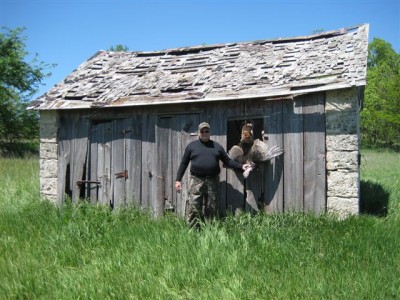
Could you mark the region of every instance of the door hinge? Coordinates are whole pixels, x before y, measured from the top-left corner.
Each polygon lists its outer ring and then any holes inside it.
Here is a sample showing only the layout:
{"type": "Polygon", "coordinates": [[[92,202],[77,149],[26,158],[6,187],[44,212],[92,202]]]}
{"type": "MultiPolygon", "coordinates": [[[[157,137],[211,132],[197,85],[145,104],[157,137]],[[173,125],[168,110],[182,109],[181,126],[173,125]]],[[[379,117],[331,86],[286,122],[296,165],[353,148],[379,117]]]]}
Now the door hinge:
{"type": "Polygon", "coordinates": [[[100,187],[101,186],[101,182],[99,181],[82,180],[81,180],[80,180],[75,183],[79,186],[81,186],[83,184],[96,184],[100,187]]]}
{"type": "Polygon", "coordinates": [[[115,174],[116,178],[123,178],[127,179],[128,177],[128,172],[129,171],[125,170],[124,171],[116,173],[115,174]]]}

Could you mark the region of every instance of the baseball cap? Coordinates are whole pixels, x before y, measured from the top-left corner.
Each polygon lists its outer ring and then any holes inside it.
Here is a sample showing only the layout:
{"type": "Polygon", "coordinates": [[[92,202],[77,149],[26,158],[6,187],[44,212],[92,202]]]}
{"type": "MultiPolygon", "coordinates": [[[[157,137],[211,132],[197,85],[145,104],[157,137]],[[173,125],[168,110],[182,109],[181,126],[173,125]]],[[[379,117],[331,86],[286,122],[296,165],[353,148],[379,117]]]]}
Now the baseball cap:
{"type": "Polygon", "coordinates": [[[199,124],[198,129],[199,130],[203,129],[204,128],[209,128],[210,130],[210,125],[208,123],[204,122],[203,122],[199,124]]]}

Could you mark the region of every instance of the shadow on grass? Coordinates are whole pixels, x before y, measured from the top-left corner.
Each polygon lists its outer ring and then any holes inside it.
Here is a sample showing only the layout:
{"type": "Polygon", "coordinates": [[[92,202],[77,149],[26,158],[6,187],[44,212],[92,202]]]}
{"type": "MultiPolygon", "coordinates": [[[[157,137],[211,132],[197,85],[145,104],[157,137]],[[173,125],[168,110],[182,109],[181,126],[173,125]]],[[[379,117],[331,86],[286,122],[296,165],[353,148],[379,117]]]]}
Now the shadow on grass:
{"type": "Polygon", "coordinates": [[[369,181],[363,181],[362,179],[360,189],[361,187],[360,202],[360,213],[383,217],[387,215],[388,210],[389,194],[381,185],[375,182],[369,181]]]}

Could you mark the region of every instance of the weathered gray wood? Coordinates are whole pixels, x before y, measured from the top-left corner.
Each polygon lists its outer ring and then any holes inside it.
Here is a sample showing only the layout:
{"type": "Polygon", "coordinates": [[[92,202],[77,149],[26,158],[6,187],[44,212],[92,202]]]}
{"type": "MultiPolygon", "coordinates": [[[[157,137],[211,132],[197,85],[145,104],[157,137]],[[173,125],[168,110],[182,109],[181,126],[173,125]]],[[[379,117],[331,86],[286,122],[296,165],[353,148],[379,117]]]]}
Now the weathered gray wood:
{"type": "Polygon", "coordinates": [[[112,127],[112,122],[109,122],[98,125],[101,129],[100,132],[102,135],[102,140],[101,147],[99,147],[98,164],[99,164],[98,171],[100,173],[101,189],[99,192],[100,203],[103,204],[108,205],[112,204],[112,197],[111,174],[111,165],[112,127]]]}
{"type": "Polygon", "coordinates": [[[117,119],[112,122],[113,131],[113,135],[111,144],[112,149],[111,154],[111,176],[112,196],[113,206],[116,207],[125,204],[126,193],[125,189],[126,183],[126,178],[117,174],[119,174],[128,171],[126,165],[126,144],[125,133],[127,129],[126,119],[117,119]]]}
{"type": "MultiPolygon", "coordinates": [[[[220,144],[225,148],[226,146],[226,137],[227,127],[226,120],[227,120],[226,116],[228,112],[232,108],[227,107],[220,103],[215,103],[215,105],[209,106],[205,103],[202,103],[202,108],[204,109],[204,113],[200,115],[199,123],[204,122],[208,122],[211,127],[211,139],[216,142],[220,144]]],[[[218,203],[217,204],[218,210],[220,213],[224,213],[226,209],[226,192],[227,188],[226,179],[226,171],[223,167],[223,165],[220,161],[220,166],[221,170],[219,178],[220,183],[219,186],[219,195],[217,198],[218,203]]]]}
{"type": "Polygon", "coordinates": [[[72,170],[72,201],[77,202],[80,197],[81,189],[85,189],[85,185],[78,186],[77,182],[81,180],[85,180],[84,175],[84,171],[86,167],[86,163],[88,147],[89,125],[88,119],[80,117],[79,115],[76,116],[76,125],[74,134],[73,145],[73,162],[74,162],[72,170]]]}
{"type": "Polygon", "coordinates": [[[156,161],[157,153],[155,135],[156,125],[157,119],[157,115],[151,114],[150,115],[147,111],[142,114],[143,121],[142,132],[142,189],[141,206],[144,208],[155,210],[154,204],[156,197],[156,188],[158,180],[157,175],[156,161]]]}
{"type": "MultiPolygon", "coordinates": [[[[89,168],[88,181],[98,181],[98,148],[102,141],[99,141],[98,130],[99,130],[98,126],[92,125],[90,132],[90,149],[88,163],[89,165],[88,170],[89,168]]],[[[98,189],[99,189],[97,184],[90,184],[88,188],[89,188],[89,197],[91,203],[98,203],[98,189]]]]}
{"type": "Polygon", "coordinates": [[[283,104],[283,115],[284,147],[285,151],[284,156],[284,211],[303,211],[303,127],[302,102],[296,98],[295,101],[285,101],[283,104]]]}
{"type": "MultiPolygon", "coordinates": [[[[164,129],[166,134],[164,138],[168,148],[163,149],[168,150],[167,157],[167,162],[164,162],[166,169],[162,171],[163,181],[165,188],[164,194],[165,196],[165,200],[163,209],[165,210],[167,208],[169,209],[173,207],[174,199],[174,178],[175,174],[173,174],[173,167],[175,162],[174,159],[174,154],[176,151],[177,145],[175,144],[179,141],[173,140],[173,132],[176,131],[179,124],[179,118],[173,116],[170,120],[170,125],[168,128],[168,130],[164,129]]],[[[157,150],[162,151],[162,146],[157,150]]]]}
{"type": "Polygon", "coordinates": [[[140,206],[141,192],[142,166],[141,156],[142,152],[141,133],[142,135],[141,119],[141,115],[136,114],[128,119],[127,131],[125,135],[125,142],[127,143],[126,158],[126,165],[128,172],[128,177],[126,180],[126,201],[129,205],[140,206]]]}
{"type": "MultiPolygon", "coordinates": [[[[220,183],[220,211],[222,215],[229,213],[235,214],[243,210],[245,206],[244,201],[244,182],[242,172],[227,168],[221,165],[220,183]]],[[[242,115],[244,110],[244,104],[241,100],[236,102],[229,102],[229,106],[222,102],[220,102],[208,107],[207,113],[210,117],[212,129],[212,138],[219,142],[227,152],[229,151],[228,144],[228,135],[231,139],[232,132],[229,132],[228,121],[242,115]]],[[[234,144],[238,143],[241,140],[236,140],[234,144]]]]}
{"type": "MultiPolygon", "coordinates": [[[[264,169],[264,179],[265,177],[264,186],[264,210],[267,212],[283,212],[284,197],[283,190],[284,183],[283,180],[283,167],[284,153],[283,155],[265,164],[264,169]]],[[[283,141],[283,136],[282,101],[274,101],[265,104],[264,119],[264,141],[270,146],[279,146],[284,148],[283,141]]]]}
{"type": "Polygon", "coordinates": [[[173,197],[173,204],[179,216],[184,216],[185,214],[188,197],[189,175],[190,165],[189,165],[181,182],[182,186],[182,190],[180,193],[176,193],[174,186],[175,179],[179,165],[183,156],[186,146],[191,142],[198,139],[197,131],[198,125],[200,122],[200,118],[198,113],[180,115],[178,119],[177,118],[178,129],[175,133],[173,140],[172,138],[173,144],[172,163],[172,188],[174,192],[173,197]]]}
{"type": "Polygon", "coordinates": [[[108,184],[107,177],[104,177],[105,149],[105,145],[104,134],[105,128],[104,124],[100,124],[96,126],[97,138],[97,168],[96,166],[97,172],[97,180],[101,182],[99,186],[97,202],[101,204],[107,204],[107,200],[104,200],[104,195],[106,195],[106,189],[108,188],[108,184]]]}
{"type": "Polygon", "coordinates": [[[304,103],[307,104],[303,106],[304,122],[304,210],[308,212],[314,212],[319,214],[325,211],[326,207],[326,179],[325,146],[325,114],[324,110],[325,100],[324,93],[320,93],[304,96],[304,103]]]}
{"type": "Polygon", "coordinates": [[[58,153],[58,169],[57,192],[57,204],[60,205],[65,202],[65,198],[66,190],[70,188],[70,174],[67,174],[67,170],[70,169],[70,156],[71,158],[70,149],[71,139],[70,132],[68,129],[67,123],[64,118],[59,122],[61,123],[60,128],[59,134],[58,153]]]}
{"type": "Polygon", "coordinates": [[[182,190],[178,193],[175,189],[175,181],[178,169],[186,146],[189,141],[187,139],[188,135],[190,138],[190,128],[185,129],[186,120],[180,118],[179,121],[177,119],[176,130],[172,130],[172,139],[175,149],[172,153],[172,192],[173,190],[172,200],[170,204],[175,211],[178,216],[184,216],[185,212],[187,196],[187,189],[186,191],[187,183],[187,171],[184,176],[181,182],[182,190]]]}
{"type": "MultiPolygon", "coordinates": [[[[115,206],[126,203],[133,203],[138,206],[150,209],[157,215],[162,215],[166,203],[172,205],[178,215],[183,216],[186,205],[189,168],[182,181],[183,189],[181,193],[176,193],[174,186],[175,176],[186,145],[197,138],[197,125],[202,121],[210,122],[212,129],[212,138],[225,148],[227,143],[227,128],[228,120],[262,118],[267,144],[271,146],[279,145],[286,151],[281,157],[261,166],[259,174],[252,172],[247,183],[247,188],[243,186],[243,174],[239,171],[227,170],[221,166],[221,181],[220,206],[221,212],[230,211],[235,213],[237,209],[256,211],[261,202],[264,202],[264,211],[272,212],[293,211],[308,211],[323,212],[326,206],[325,149],[324,94],[300,96],[294,102],[286,100],[266,101],[253,99],[246,102],[219,102],[202,109],[202,105],[186,110],[182,107],[167,107],[160,112],[151,108],[139,110],[113,113],[113,121],[95,122],[91,125],[90,140],[90,150],[85,157],[84,133],[88,119],[83,118],[82,113],[72,112],[60,117],[59,146],[59,172],[58,191],[62,191],[57,198],[61,204],[64,200],[64,194],[71,190],[75,201],[82,195],[90,197],[90,201],[109,205],[111,200],[115,206]],[[98,189],[96,184],[85,184],[82,191],[76,184],[76,180],[101,180],[101,185],[98,189]],[[129,178],[116,178],[115,173],[121,172],[127,169],[129,178]],[[247,195],[247,205],[244,198],[245,188],[247,195]],[[130,116],[123,121],[124,116],[130,116]]],[[[99,118],[107,118],[107,115],[98,115],[99,118]]]]}
{"type": "Polygon", "coordinates": [[[158,190],[158,199],[163,199],[159,204],[159,210],[166,208],[167,209],[171,208],[176,210],[177,214],[183,216],[185,212],[186,205],[189,167],[182,181],[182,192],[177,194],[174,188],[176,173],[186,147],[190,142],[197,138],[197,128],[199,120],[198,114],[187,114],[179,115],[171,116],[166,115],[159,118],[156,137],[158,153],[158,176],[161,181],[161,186],[158,190]]]}
{"type": "Polygon", "coordinates": [[[157,148],[157,173],[156,175],[158,184],[157,185],[156,215],[162,215],[164,211],[165,204],[166,200],[172,202],[172,186],[171,182],[172,170],[172,154],[171,127],[173,121],[171,117],[160,117],[158,121],[156,134],[157,148]]]}

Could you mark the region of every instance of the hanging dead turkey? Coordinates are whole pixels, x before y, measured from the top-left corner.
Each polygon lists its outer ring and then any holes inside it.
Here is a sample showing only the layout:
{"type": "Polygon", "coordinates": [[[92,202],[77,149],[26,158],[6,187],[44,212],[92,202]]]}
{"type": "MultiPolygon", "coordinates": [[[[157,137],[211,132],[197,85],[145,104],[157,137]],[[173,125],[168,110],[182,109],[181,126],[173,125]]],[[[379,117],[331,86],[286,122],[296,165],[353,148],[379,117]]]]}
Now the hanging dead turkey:
{"type": "Polygon", "coordinates": [[[268,147],[266,143],[258,139],[253,139],[253,127],[251,123],[247,123],[243,125],[241,133],[241,139],[239,144],[234,146],[229,150],[228,154],[232,159],[241,163],[246,163],[252,166],[243,172],[244,177],[247,178],[250,172],[256,168],[256,164],[270,160],[284,153],[284,150],[278,146],[268,147]]]}

